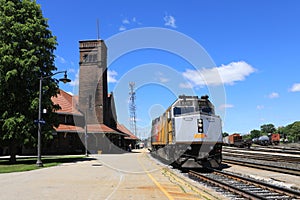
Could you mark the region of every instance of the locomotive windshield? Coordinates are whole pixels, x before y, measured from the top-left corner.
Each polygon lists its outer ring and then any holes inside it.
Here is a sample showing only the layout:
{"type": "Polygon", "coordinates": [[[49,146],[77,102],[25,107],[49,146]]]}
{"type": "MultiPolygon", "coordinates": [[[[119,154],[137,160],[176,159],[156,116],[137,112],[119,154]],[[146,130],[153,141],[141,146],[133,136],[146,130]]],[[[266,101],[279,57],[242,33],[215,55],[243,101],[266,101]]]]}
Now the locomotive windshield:
{"type": "Polygon", "coordinates": [[[201,96],[201,99],[198,100],[199,106],[199,108],[200,112],[209,114],[213,114],[214,116],[215,112],[214,107],[212,103],[207,99],[209,98],[206,94],[205,96],[201,96]]]}
{"type": "Polygon", "coordinates": [[[215,115],[214,107],[210,101],[208,100],[208,96],[206,95],[201,97],[200,99],[196,96],[186,96],[182,95],[184,96],[179,96],[179,99],[173,105],[173,111],[174,115],[179,115],[191,113],[196,112],[204,113],[209,114],[215,115]]]}
{"type": "Polygon", "coordinates": [[[184,114],[191,113],[195,112],[195,107],[174,107],[174,115],[179,115],[184,114]]]}

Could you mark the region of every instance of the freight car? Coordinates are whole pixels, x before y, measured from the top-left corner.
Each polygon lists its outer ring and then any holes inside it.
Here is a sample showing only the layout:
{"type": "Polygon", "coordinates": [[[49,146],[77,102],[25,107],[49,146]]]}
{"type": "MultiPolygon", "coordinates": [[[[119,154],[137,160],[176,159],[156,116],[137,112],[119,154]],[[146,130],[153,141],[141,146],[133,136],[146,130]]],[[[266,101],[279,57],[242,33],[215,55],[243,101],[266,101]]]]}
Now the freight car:
{"type": "Polygon", "coordinates": [[[268,136],[264,135],[259,137],[260,138],[255,138],[253,139],[253,143],[265,146],[272,145],[278,145],[280,142],[280,134],[276,133],[269,133],[268,136]]]}
{"type": "Polygon", "coordinates": [[[272,144],[277,145],[278,145],[280,141],[280,134],[276,133],[269,133],[268,135],[270,143],[270,145],[274,145],[272,144]]]}
{"type": "Polygon", "coordinates": [[[221,118],[215,114],[214,106],[209,100],[207,95],[198,98],[197,96],[186,96],[182,95],[160,116],[152,121],[151,140],[151,153],[175,165],[184,168],[202,168],[209,167],[218,168],[222,160],[222,125],[221,118]]]}
{"type": "Polygon", "coordinates": [[[236,133],[231,135],[230,135],[223,138],[223,144],[226,145],[231,146],[242,147],[243,143],[243,140],[241,135],[236,133]]]}
{"type": "Polygon", "coordinates": [[[250,148],[250,147],[252,143],[250,140],[247,140],[243,139],[243,138],[240,134],[236,133],[235,134],[229,135],[223,138],[223,145],[235,147],[239,147],[242,148],[246,147],[250,148]]]}

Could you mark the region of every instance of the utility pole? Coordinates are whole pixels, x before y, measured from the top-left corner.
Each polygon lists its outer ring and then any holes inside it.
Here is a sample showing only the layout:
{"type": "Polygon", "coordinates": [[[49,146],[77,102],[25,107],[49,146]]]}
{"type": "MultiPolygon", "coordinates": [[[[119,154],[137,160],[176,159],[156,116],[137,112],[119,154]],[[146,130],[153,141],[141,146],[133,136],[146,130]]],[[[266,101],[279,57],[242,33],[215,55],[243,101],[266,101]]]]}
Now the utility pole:
{"type": "Polygon", "coordinates": [[[134,135],[138,137],[137,135],[136,120],[136,106],[135,102],[136,98],[136,94],[134,90],[135,88],[135,82],[130,82],[129,85],[129,98],[130,102],[129,103],[130,119],[130,128],[134,135]]]}

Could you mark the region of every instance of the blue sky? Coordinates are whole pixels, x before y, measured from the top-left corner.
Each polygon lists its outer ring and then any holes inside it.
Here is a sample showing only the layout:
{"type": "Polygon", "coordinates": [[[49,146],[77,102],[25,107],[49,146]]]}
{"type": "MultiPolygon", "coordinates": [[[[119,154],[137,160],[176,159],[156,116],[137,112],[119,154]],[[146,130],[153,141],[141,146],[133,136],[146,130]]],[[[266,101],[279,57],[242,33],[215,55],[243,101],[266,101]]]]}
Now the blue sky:
{"type": "MultiPolygon", "coordinates": [[[[131,31],[144,29],[149,27],[172,31],[181,34],[202,46],[204,51],[213,62],[213,67],[212,63],[195,66],[185,57],[160,49],[153,49],[145,48],[129,52],[115,60],[108,67],[110,74],[109,90],[115,94],[119,122],[129,126],[128,101],[129,81],[136,82],[137,110],[137,122],[140,137],[144,137],[148,135],[151,118],[155,117],[165,109],[175,100],[178,93],[194,94],[200,96],[206,94],[212,96],[212,101],[216,102],[216,112],[222,116],[224,125],[222,130],[231,133],[236,132],[247,133],[254,129],[259,129],[262,124],[273,123],[276,127],[283,126],[298,120],[300,111],[299,103],[300,95],[300,25],[300,2],[296,0],[270,0],[260,1],[256,0],[242,1],[238,0],[210,1],[199,0],[177,1],[166,0],[162,1],[139,0],[123,1],[112,0],[108,1],[96,0],[85,1],[81,0],[74,1],[68,0],[61,1],[55,0],[38,0],[45,17],[49,19],[48,23],[52,32],[57,38],[59,44],[55,53],[56,57],[56,64],[59,70],[67,69],[70,77],[74,81],[70,84],[59,86],[64,90],[75,93],[78,88],[76,80],[79,67],[79,40],[97,39],[97,18],[100,23],[100,38],[109,42],[114,38],[131,31]],[[218,95],[210,95],[212,91],[224,93],[225,100],[219,101],[218,95]],[[219,78],[212,77],[217,70],[219,78]],[[201,74],[206,78],[206,82],[201,78],[201,74]]],[[[198,55],[198,49],[185,48],[182,43],[185,53],[198,55]]],[[[113,52],[112,47],[108,52],[113,52]]]]}

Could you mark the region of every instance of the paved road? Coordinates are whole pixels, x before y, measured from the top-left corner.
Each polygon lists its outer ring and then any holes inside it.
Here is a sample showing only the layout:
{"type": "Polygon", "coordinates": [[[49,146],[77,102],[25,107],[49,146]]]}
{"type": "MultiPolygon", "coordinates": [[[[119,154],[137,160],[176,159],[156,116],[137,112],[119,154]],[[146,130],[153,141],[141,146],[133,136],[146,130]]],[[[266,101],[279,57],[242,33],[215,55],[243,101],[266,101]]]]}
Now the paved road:
{"type": "Polygon", "coordinates": [[[201,196],[190,191],[183,191],[182,187],[170,181],[170,178],[166,176],[162,173],[162,167],[149,158],[145,153],[124,153],[126,154],[98,155],[94,155],[95,160],[64,164],[56,167],[46,168],[27,172],[4,174],[0,174],[0,199],[14,200],[15,199],[29,200],[38,199],[54,200],[65,199],[75,200],[98,199],[107,199],[111,200],[118,199],[157,199],[161,200],[166,199],[180,199],[180,195],[185,195],[184,199],[200,199],[201,196]]]}

